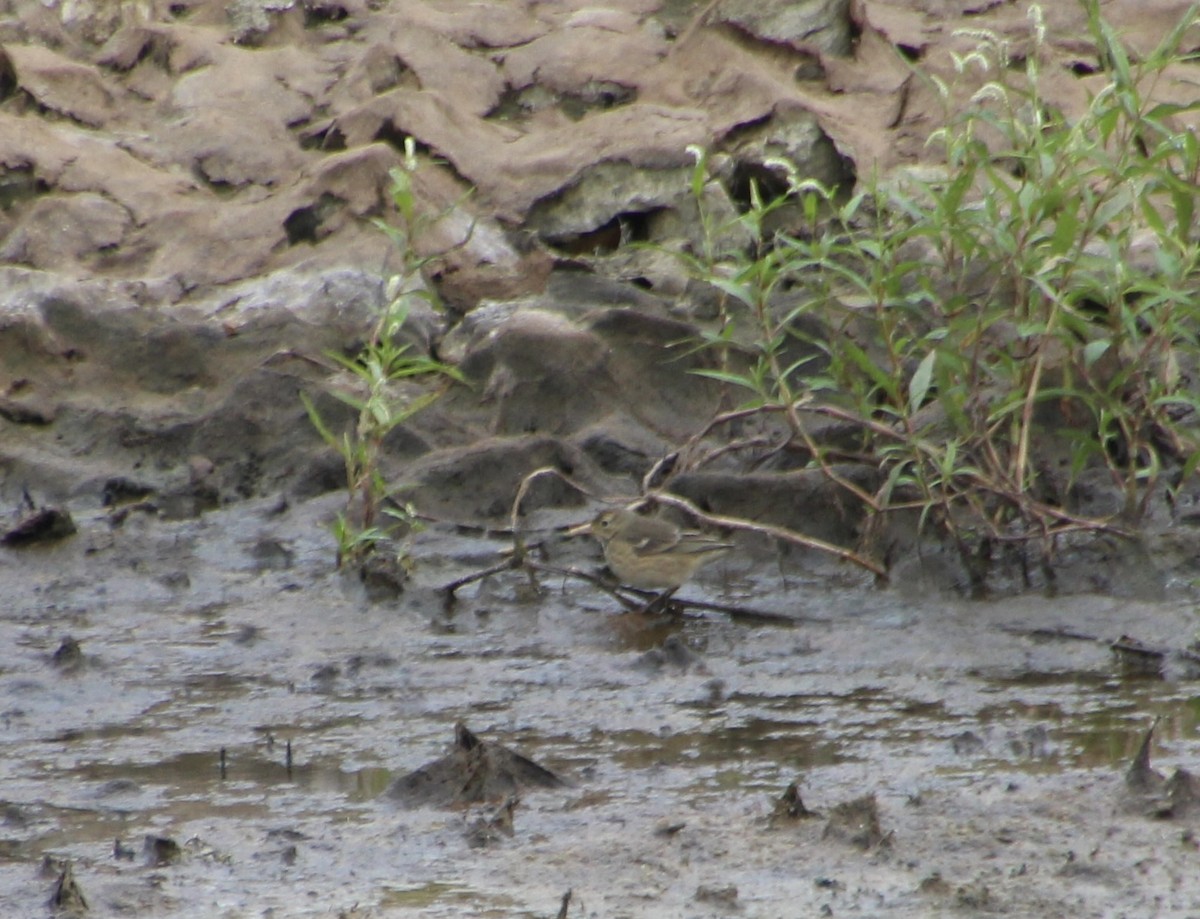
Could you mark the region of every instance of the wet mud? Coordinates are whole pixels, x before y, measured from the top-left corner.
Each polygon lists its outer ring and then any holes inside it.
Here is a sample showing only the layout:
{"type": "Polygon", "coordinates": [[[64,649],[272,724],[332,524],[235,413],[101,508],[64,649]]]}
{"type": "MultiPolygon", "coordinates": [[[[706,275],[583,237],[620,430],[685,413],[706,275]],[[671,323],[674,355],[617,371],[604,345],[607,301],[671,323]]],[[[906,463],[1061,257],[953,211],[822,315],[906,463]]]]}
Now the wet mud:
{"type": "MultiPolygon", "coordinates": [[[[917,598],[827,564],[786,580],[733,551],[679,594],[775,611],[781,621],[745,623],[716,613],[640,617],[586,583],[506,571],[463,589],[449,610],[436,588],[495,559],[507,543],[436,526],[413,539],[413,576],[399,599],[371,603],[359,582],[336,571],[325,523],[341,500],[332,495],[287,506],[260,499],[185,521],[76,512],[76,535],[56,543],[0,548],[3,820],[0,832],[0,914],[44,915],[67,867],[93,916],[555,916],[569,889],[568,916],[1002,915],[1188,915],[1197,896],[1197,846],[1185,807],[1177,815],[1130,807],[1126,775],[1154,718],[1152,782],[1193,764],[1200,749],[1196,685],[1185,670],[1129,668],[1110,643],[1133,633],[1149,646],[1176,647],[1197,628],[1193,594],[1182,584],[1154,603],[1084,595],[1053,600],[1032,596],[986,602],[917,598]],[[471,802],[400,801],[388,786],[447,757],[457,724],[562,782],[510,781],[471,802]]],[[[599,565],[598,549],[585,539],[549,541],[554,562],[588,568],[599,565]]]]}
{"type": "MultiPolygon", "coordinates": [[[[615,5],[257,0],[43,3],[6,3],[0,25],[0,483],[0,918],[81,912],[100,917],[642,917],[1195,915],[1200,896],[1192,766],[1200,749],[1195,657],[1198,493],[1182,488],[1141,542],[1061,543],[1054,573],[1006,556],[986,602],[961,600],[970,572],[899,520],[889,588],[859,570],[741,542],[677,594],[703,603],[675,616],[629,613],[594,585],[551,570],[600,566],[597,546],[546,531],[537,579],[500,563],[508,542],[481,529],[506,525],[518,487],[534,469],[553,468],[582,487],[544,481],[522,508],[565,529],[592,514],[581,495],[631,498],[649,470],[708,424],[724,398],[697,355],[664,354],[703,333],[713,301],[663,252],[700,245],[689,144],[710,149],[729,174],[704,192],[711,213],[734,215],[743,190],[781,154],[827,186],[922,163],[944,102],[909,64],[948,82],[983,28],[1024,50],[1034,28],[1024,4],[633,2],[615,5]],[[435,522],[408,547],[413,567],[375,571],[370,585],[337,570],[328,523],[344,503],[344,470],[310,425],[299,397],[309,395],[332,430],[354,425],[329,353],[355,355],[375,324],[398,253],[376,222],[397,225],[389,171],[404,163],[407,138],[429,155],[413,186],[423,214],[455,213],[430,231],[443,314],[415,311],[403,331],[419,351],[452,362],[470,382],[394,432],[380,473],[435,522]],[[422,799],[396,793],[415,784],[440,790],[422,799]]],[[[862,534],[845,495],[783,453],[778,467],[721,468],[676,478],[677,493],[709,509],[852,546],[862,534]]],[[[1101,77],[1082,4],[1046,4],[1045,99],[1068,119],[1088,105],[1101,77]]],[[[1104,4],[1135,56],[1152,50],[1183,13],[1174,0],[1104,4]]],[[[1184,128],[1195,120],[1189,62],[1151,88],[1184,128]]],[[[1112,491],[1089,485],[1088,515],[1116,514],[1112,491]]],[[[838,474],[864,489],[879,470],[870,464],[838,474]]]]}

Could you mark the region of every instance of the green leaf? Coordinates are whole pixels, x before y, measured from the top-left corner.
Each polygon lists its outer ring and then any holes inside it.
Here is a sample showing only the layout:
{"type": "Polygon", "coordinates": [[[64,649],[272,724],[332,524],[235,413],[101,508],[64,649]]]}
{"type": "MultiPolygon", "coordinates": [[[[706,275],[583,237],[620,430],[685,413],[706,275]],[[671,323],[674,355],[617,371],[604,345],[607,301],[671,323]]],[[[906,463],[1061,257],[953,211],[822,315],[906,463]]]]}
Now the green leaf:
{"type": "Polygon", "coordinates": [[[407,169],[394,167],[388,171],[392,182],[390,191],[394,204],[400,212],[407,225],[411,225],[414,209],[414,197],[411,176],[407,169]]]}
{"type": "Polygon", "coordinates": [[[1193,3],[1175,25],[1154,50],[1148,59],[1152,63],[1172,63],[1171,58],[1178,54],[1185,34],[1197,21],[1200,16],[1200,5],[1193,3]]]}
{"type": "Polygon", "coordinates": [[[688,145],[687,150],[695,159],[695,164],[692,170],[690,180],[690,189],[692,198],[700,202],[708,176],[708,152],[703,148],[697,145],[688,145]]]}
{"type": "Polygon", "coordinates": [[[1139,201],[1142,213],[1148,224],[1157,236],[1164,236],[1167,232],[1165,222],[1149,196],[1142,196],[1139,201]]]}
{"type": "Polygon", "coordinates": [[[1182,484],[1188,481],[1195,473],[1200,463],[1200,451],[1193,451],[1188,457],[1183,467],[1179,482],[1182,484]]]}
{"type": "Polygon", "coordinates": [[[1191,235],[1194,218],[1196,196],[1194,186],[1187,186],[1182,189],[1176,188],[1173,183],[1171,190],[1171,195],[1175,213],[1175,231],[1179,236],[1184,237],[1191,235]]]}
{"type": "Polygon", "coordinates": [[[756,302],[753,290],[750,286],[727,279],[718,277],[713,277],[708,280],[716,287],[750,308],[754,307],[756,302]]]}
{"type": "Polygon", "coordinates": [[[759,392],[759,387],[753,378],[746,376],[718,370],[706,369],[696,369],[689,372],[694,375],[737,386],[759,392]]]}
{"type": "Polygon", "coordinates": [[[888,374],[859,346],[849,338],[842,340],[841,347],[845,354],[849,356],[852,362],[869,377],[876,386],[883,390],[893,402],[898,402],[898,389],[896,381],[888,374]]]}
{"type": "Polygon", "coordinates": [[[367,372],[364,366],[361,353],[353,357],[347,357],[335,351],[326,351],[324,355],[361,378],[367,379],[367,372]]]}
{"type": "Polygon", "coordinates": [[[1073,200],[1063,209],[1059,211],[1058,216],[1050,242],[1050,250],[1055,255],[1064,255],[1076,245],[1079,231],[1079,215],[1077,205],[1073,200]]]}
{"type": "Polygon", "coordinates": [[[368,413],[377,428],[385,430],[392,425],[392,416],[390,406],[386,400],[381,398],[373,400],[367,404],[368,413]]]}
{"type": "Polygon", "coordinates": [[[1110,349],[1112,342],[1107,339],[1099,339],[1089,342],[1084,348],[1084,361],[1085,367],[1090,368],[1110,349]]]}
{"type": "Polygon", "coordinates": [[[810,225],[816,222],[818,210],[818,203],[817,196],[811,192],[803,196],[803,208],[805,217],[810,225]]]}
{"type": "Polygon", "coordinates": [[[818,355],[814,354],[810,354],[800,358],[784,369],[781,375],[786,379],[788,379],[805,365],[810,363],[817,359],[818,355]]]}
{"type": "Polygon", "coordinates": [[[918,365],[909,383],[909,411],[914,414],[924,403],[929,390],[932,379],[935,359],[937,354],[936,350],[930,350],[918,365]]]}
{"type": "Polygon", "coordinates": [[[365,401],[358,397],[341,390],[331,390],[331,394],[340,401],[361,412],[365,407],[365,401]]]}
{"type": "Polygon", "coordinates": [[[960,209],[964,195],[970,187],[973,177],[969,171],[963,169],[952,183],[944,191],[940,205],[946,214],[954,214],[960,209]]]}
{"type": "Polygon", "coordinates": [[[340,449],[340,441],[327,426],[313,402],[306,393],[300,392],[300,398],[303,405],[313,426],[323,440],[336,449],[340,449]]]}
{"type": "Polygon", "coordinates": [[[950,478],[958,473],[958,440],[950,439],[945,446],[945,451],[941,459],[940,466],[941,475],[946,478],[950,478]]]}

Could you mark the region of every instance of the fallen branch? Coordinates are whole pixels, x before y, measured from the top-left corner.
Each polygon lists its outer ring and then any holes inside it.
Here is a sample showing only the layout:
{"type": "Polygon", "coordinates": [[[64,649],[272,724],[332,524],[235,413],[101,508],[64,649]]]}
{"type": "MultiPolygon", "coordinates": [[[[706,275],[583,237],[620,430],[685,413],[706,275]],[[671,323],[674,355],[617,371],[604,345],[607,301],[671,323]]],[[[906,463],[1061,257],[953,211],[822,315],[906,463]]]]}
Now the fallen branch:
{"type": "Polygon", "coordinates": [[[886,580],[888,571],[878,562],[853,551],[817,538],[803,535],[787,528],[750,521],[740,518],[709,514],[702,511],[686,499],[675,495],[659,492],[645,498],[682,510],[699,521],[712,526],[738,531],[752,532],[798,546],[819,550],[855,564],[871,572],[881,579],[886,580]]]}

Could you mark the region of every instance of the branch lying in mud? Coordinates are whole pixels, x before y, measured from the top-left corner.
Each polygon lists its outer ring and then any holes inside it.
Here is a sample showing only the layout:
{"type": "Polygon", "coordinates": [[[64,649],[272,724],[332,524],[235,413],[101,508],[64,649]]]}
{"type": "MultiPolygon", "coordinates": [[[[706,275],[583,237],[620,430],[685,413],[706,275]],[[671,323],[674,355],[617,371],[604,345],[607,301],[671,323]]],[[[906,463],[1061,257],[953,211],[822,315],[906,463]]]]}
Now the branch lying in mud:
{"type": "MultiPolygon", "coordinates": [[[[504,571],[525,570],[533,580],[534,575],[549,575],[585,581],[616,600],[628,612],[643,612],[658,595],[654,592],[621,587],[598,575],[573,567],[560,567],[529,558],[528,551],[539,549],[541,542],[531,545],[522,544],[520,551],[515,547],[498,563],[449,582],[439,589],[445,610],[449,610],[457,600],[456,592],[463,587],[504,571]]],[[[738,621],[792,626],[802,622],[818,621],[811,618],[791,616],[751,608],[671,597],[671,606],[685,612],[689,610],[720,613],[738,621]]],[[[514,542],[519,543],[521,538],[515,537],[514,542]]]]}
{"type": "MultiPolygon", "coordinates": [[[[1042,542],[1047,559],[1052,553],[1056,538],[1072,533],[1105,533],[1131,539],[1135,533],[1115,520],[1086,517],[1037,498],[1009,479],[991,441],[984,442],[985,460],[977,465],[958,463],[952,476],[941,475],[938,487],[901,500],[896,492],[872,494],[842,476],[830,463],[831,454],[861,464],[875,465],[879,457],[855,456],[817,443],[797,417],[801,411],[853,426],[887,443],[911,448],[911,456],[935,470],[944,464],[937,447],[899,428],[836,406],[816,403],[806,396],[789,405],[769,404],[719,413],[675,451],[661,458],[642,479],[642,494],[681,508],[700,521],[727,528],[754,531],[782,541],[826,552],[859,565],[884,579],[886,572],[877,561],[856,552],[781,528],[702,513],[692,505],[663,491],[672,477],[681,472],[695,470],[731,453],[770,447],[768,455],[785,449],[798,435],[826,478],[855,496],[872,516],[901,510],[940,511],[936,517],[961,550],[968,544],[961,537],[953,507],[966,504],[966,530],[975,529],[975,535],[996,543],[1042,542]],[[786,414],[796,433],[771,446],[762,436],[735,439],[704,450],[701,446],[720,428],[766,414],[786,414]],[[1024,527],[1013,528],[1015,521],[1024,521],[1024,527]]],[[[889,476],[885,489],[894,489],[893,477],[889,476]]]]}
{"type": "Polygon", "coordinates": [[[439,589],[445,608],[450,609],[456,600],[456,592],[463,587],[507,570],[525,570],[534,584],[534,573],[540,565],[529,557],[530,550],[540,548],[540,542],[531,546],[526,543],[520,527],[520,509],[533,483],[546,476],[558,478],[585,496],[593,497],[587,489],[556,468],[552,467],[540,467],[525,475],[519,486],[510,511],[510,531],[513,542],[513,549],[497,564],[454,580],[439,589]]]}
{"type": "MultiPolygon", "coordinates": [[[[614,585],[606,579],[573,567],[566,568],[530,561],[527,565],[536,572],[574,578],[588,582],[615,599],[629,612],[643,612],[654,605],[654,601],[660,596],[659,592],[614,585]]],[[[692,600],[672,595],[669,599],[669,605],[684,612],[691,610],[720,613],[738,621],[794,626],[802,622],[823,621],[808,617],[792,616],[746,607],[692,600]]]]}
{"type": "MultiPolygon", "coordinates": [[[[968,487],[957,492],[964,495],[971,487],[1007,502],[1016,508],[1023,518],[1040,524],[1033,533],[1015,534],[999,531],[987,514],[979,514],[979,522],[988,525],[991,531],[990,536],[999,541],[1026,541],[1039,538],[1047,539],[1063,533],[1075,531],[1104,532],[1125,537],[1134,536],[1132,531],[1110,520],[1088,518],[1039,501],[1017,486],[973,468],[964,467],[957,471],[959,475],[969,480],[968,487]]],[[[912,439],[903,432],[872,419],[867,419],[834,406],[810,404],[804,406],[804,411],[863,427],[878,436],[889,438],[898,443],[909,444],[924,453],[932,463],[938,460],[921,441],[912,439]]],[[[1001,465],[998,458],[993,457],[990,466],[997,469],[1001,465]]],[[[955,495],[951,493],[945,497],[951,501],[955,495]]]]}
{"type": "MultiPolygon", "coordinates": [[[[596,498],[589,490],[554,467],[541,467],[526,475],[520,483],[510,513],[510,520],[513,548],[497,563],[449,582],[438,589],[447,610],[454,605],[458,589],[507,570],[525,570],[533,583],[537,574],[558,576],[586,581],[614,598],[628,611],[646,611],[658,595],[654,592],[624,587],[577,568],[556,566],[531,557],[531,553],[541,548],[542,542],[527,544],[520,528],[520,509],[534,482],[546,476],[558,478],[583,495],[596,498]]],[[[844,548],[782,528],[731,517],[723,517],[704,513],[684,498],[654,491],[640,500],[652,500],[681,509],[697,520],[719,527],[756,533],[808,548],[815,548],[860,565],[880,578],[886,578],[886,570],[876,562],[844,548]]],[[[721,613],[735,619],[796,625],[797,618],[751,608],[670,597],[672,606],[684,610],[689,609],[721,613]]]]}
{"type": "Polygon", "coordinates": [[[709,514],[702,511],[691,502],[673,494],[658,492],[645,497],[684,511],[698,521],[716,527],[738,531],[751,532],[794,545],[820,550],[860,566],[884,581],[887,577],[887,568],[872,559],[843,547],[801,534],[787,528],[745,520],[740,518],[709,514]]]}

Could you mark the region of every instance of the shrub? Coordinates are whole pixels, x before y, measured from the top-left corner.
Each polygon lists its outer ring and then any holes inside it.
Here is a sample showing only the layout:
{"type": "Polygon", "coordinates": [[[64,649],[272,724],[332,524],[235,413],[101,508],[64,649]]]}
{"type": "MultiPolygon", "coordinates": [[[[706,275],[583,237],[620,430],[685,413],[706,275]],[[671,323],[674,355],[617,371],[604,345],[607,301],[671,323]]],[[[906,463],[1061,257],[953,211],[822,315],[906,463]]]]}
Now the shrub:
{"type": "MultiPolygon", "coordinates": [[[[813,461],[878,514],[916,506],[924,524],[935,522],[973,552],[985,541],[1043,539],[1074,530],[1124,530],[1140,522],[1167,468],[1186,478],[1200,460],[1193,429],[1197,400],[1189,385],[1195,369],[1200,285],[1195,212],[1200,146],[1194,133],[1170,125],[1183,106],[1150,101],[1147,90],[1180,59],[1179,41],[1198,16],[1191,10],[1154,52],[1136,65],[1098,12],[1097,0],[1088,0],[1089,23],[1104,81],[1082,117],[1070,123],[1038,89],[1043,30],[1040,9],[1031,9],[1032,47],[1018,62],[998,36],[977,30],[975,51],[954,60],[960,73],[980,68],[989,78],[961,111],[952,109],[953,87],[927,76],[946,105],[945,122],[928,140],[941,159],[937,168],[905,173],[847,192],[802,179],[788,162],[769,163],[789,182],[785,195],[765,201],[756,187],[738,223],[756,242],[749,250],[731,255],[707,244],[685,257],[693,273],[720,290],[724,298],[719,328],[705,335],[702,346],[720,351],[720,368],[704,372],[746,394],[742,410],[782,415],[792,442],[804,445],[813,461]],[[846,444],[818,443],[812,417],[836,418],[857,430],[854,458],[878,466],[883,483],[871,493],[839,477],[833,460],[847,454],[846,444]],[[1074,498],[1080,477],[1100,469],[1116,484],[1124,501],[1110,513],[1085,515],[1074,498]],[[796,214],[787,228],[767,231],[768,217],[787,207],[796,214]]],[[[710,171],[705,153],[697,149],[692,191],[701,209],[710,171]]],[[[701,221],[706,242],[729,230],[705,217],[701,221]]]]}

